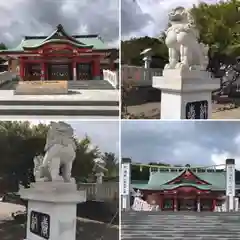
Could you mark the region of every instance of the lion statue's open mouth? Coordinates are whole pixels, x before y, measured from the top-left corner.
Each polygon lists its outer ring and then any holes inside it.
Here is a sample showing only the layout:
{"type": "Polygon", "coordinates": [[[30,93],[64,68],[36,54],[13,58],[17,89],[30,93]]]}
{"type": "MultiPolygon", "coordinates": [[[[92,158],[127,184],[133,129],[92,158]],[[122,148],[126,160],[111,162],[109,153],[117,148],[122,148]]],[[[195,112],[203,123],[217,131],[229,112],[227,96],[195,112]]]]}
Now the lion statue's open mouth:
{"type": "Polygon", "coordinates": [[[185,19],[186,17],[185,9],[182,7],[178,7],[174,9],[169,13],[169,19],[170,21],[179,22],[185,19]]]}

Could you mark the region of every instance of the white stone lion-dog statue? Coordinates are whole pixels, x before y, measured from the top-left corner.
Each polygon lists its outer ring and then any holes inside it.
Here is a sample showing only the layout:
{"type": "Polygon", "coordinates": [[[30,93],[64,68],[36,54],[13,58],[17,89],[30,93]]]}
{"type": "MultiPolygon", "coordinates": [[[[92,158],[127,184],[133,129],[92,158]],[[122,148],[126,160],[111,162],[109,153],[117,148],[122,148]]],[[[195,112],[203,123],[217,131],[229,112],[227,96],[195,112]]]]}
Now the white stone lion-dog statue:
{"type": "Polygon", "coordinates": [[[186,68],[190,70],[195,69],[206,70],[208,63],[208,50],[209,50],[208,46],[203,44],[204,43],[199,43],[199,33],[195,25],[193,17],[189,11],[182,7],[178,7],[173,9],[169,14],[170,27],[167,29],[165,42],[169,50],[169,64],[165,65],[165,69],[169,69],[186,68]]]}
{"type": "Polygon", "coordinates": [[[34,158],[34,173],[36,181],[60,181],[64,180],[64,182],[72,182],[71,173],[73,161],[75,160],[76,154],[76,145],[73,136],[73,131],[72,127],[68,124],[64,122],[51,122],[49,130],[47,136],[45,147],[45,155],[43,156],[39,155],[34,158]],[[61,177],[59,174],[61,166],[61,177]]]}

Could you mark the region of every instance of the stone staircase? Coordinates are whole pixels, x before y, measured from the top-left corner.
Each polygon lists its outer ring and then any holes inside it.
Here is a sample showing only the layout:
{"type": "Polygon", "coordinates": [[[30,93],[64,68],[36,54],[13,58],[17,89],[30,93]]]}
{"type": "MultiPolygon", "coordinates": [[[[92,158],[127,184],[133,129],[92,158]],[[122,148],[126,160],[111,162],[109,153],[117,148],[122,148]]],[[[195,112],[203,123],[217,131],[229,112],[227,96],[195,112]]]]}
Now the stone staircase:
{"type": "Polygon", "coordinates": [[[76,116],[87,118],[87,117],[102,118],[119,118],[119,104],[118,100],[103,98],[107,93],[105,92],[112,92],[117,91],[107,81],[101,80],[91,80],[87,81],[75,81],[77,82],[69,81],[68,83],[69,95],[61,97],[56,95],[49,95],[44,98],[40,96],[15,96],[11,97],[7,96],[9,91],[13,91],[18,83],[17,81],[11,81],[2,85],[0,91],[0,116],[24,115],[47,116],[76,116]],[[94,96],[98,94],[100,96],[95,100],[94,96]],[[82,92],[78,91],[82,89],[82,92]],[[6,95],[6,98],[2,97],[6,95]]]}
{"type": "Polygon", "coordinates": [[[130,240],[136,239],[141,240],[157,239],[162,240],[234,240],[240,239],[240,212],[231,213],[221,212],[223,213],[203,212],[199,213],[193,212],[179,212],[175,213],[171,212],[135,212],[131,211],[129,212],[121,212],[121,239],[130,240]]]}
{"type": "Polygon", "coordinates": [[[100,89],[98,90],[103,90],[114,89],[113,87],[108,81],[104,80],[80,80],[82,81],[78,80],[80,81],[69,81],[68,84],[68,88],[70,89],[74,89],[74,90],[78,89],[93,90],[100,89]]]}

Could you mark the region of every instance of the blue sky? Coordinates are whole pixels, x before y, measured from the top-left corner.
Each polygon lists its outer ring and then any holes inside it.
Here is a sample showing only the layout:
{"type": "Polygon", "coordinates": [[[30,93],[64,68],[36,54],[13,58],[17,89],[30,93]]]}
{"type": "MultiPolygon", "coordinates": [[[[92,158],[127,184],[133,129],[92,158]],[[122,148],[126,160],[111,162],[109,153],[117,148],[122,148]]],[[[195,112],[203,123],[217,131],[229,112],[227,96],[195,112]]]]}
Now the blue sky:
{"type": "MultiPolygon", "coordinates": [[[[68,123],[73,127],[75,135],[80,139],[84,138],[87,134],[89,136],[92,142],[93,146],[98,146],[102,152],[112,152],[116,154],[116,156],[119,156],[119,126],[118,121],[86,121],[82,120],[84,121],[64,121],[68,123]]],[[[31,120],[30,122],[35,125],[41,123],[45,124],[49,124],[51,120],[31,120]]]]}
{"type": "Polygon", "coordinates": [[[122,153],[122,157],[130,157],[135,162],[147,163],[152,161],[157,162],[162,162],[170,164],[189,164],[197,166],[207,166],[215,164],[224,164],[226,158],[235,158],[237,168],[240,169],[240,122],[220,121],[204,121],[200,122],[184,121],[148,121],[124,121],[122,124],[121,143],[122,153]]]}
{"type": "MultiPolygon", "coordinates": [[[[168,14],[171,9],[178,6],[182,6],[188,8],[192,7],[194,3],[197,4],[201,1],[197,0],[122,0],[122,24],[121,28],[123,39],[128,39],[133,37],[148,36],[156,37],[160,36],[160,33],[165,30],[167,25],[168,19],[168,14]]],[[[220,2],[217,0],[204,0],[204,2],[209,3],[213,3],[220,2]]]]}

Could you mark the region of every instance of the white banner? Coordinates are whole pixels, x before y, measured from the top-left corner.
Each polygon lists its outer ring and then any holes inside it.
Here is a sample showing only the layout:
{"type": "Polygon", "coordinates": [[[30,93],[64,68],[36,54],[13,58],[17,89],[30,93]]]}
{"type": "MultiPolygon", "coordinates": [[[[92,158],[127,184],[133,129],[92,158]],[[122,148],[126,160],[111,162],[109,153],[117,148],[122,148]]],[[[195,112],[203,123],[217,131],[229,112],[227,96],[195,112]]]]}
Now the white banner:
{"type": "Polygon", "coordinates": [[[239,199],[237,198],[235,198],[235,211],[238,211],[239,209],[239,199]]]}
{"type": "Polygon", "coordinates": [[[234,197],[235,195],[235,165],[230,165],[232,164],[228,165],[227,163],[226,168],[226,196],[230,196],[234,197]]]}
{"type": "Polygon", "coordinates": [[[134,204],[133,202],[132,209],[135,211],[151,211],[156,210],[156,207],[149,204],[145,201],[138,197],[135,197],[134,200],[134,204]]]}
{"type": "Polygon", "coordinates": [[[130,189],[130,163],[124,163],[123,165],[122,163],[121,174],[121,195],[125,195],[123,196],[129,195],[130,189]]]}

